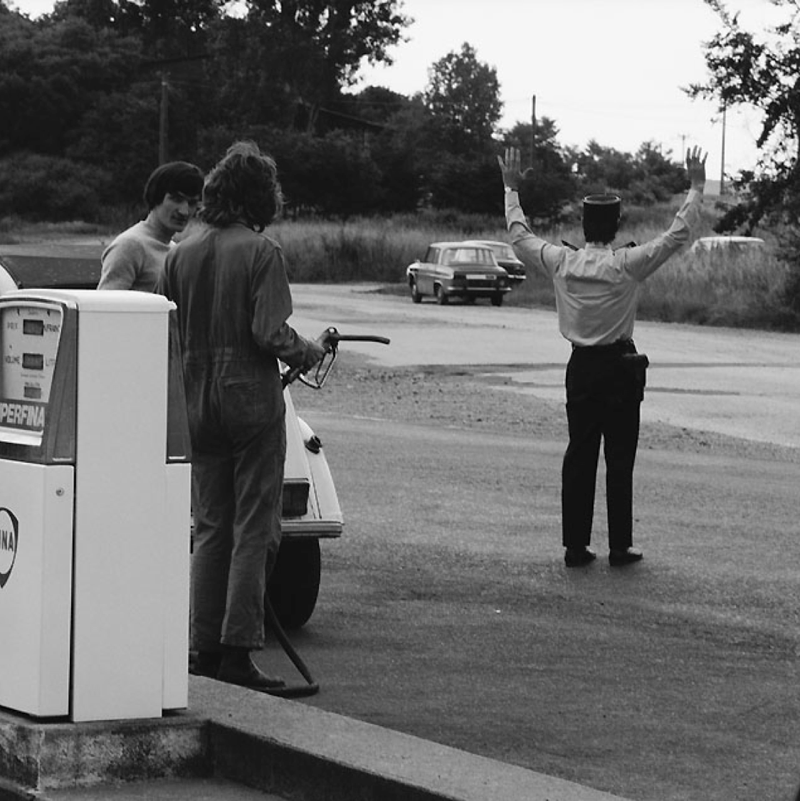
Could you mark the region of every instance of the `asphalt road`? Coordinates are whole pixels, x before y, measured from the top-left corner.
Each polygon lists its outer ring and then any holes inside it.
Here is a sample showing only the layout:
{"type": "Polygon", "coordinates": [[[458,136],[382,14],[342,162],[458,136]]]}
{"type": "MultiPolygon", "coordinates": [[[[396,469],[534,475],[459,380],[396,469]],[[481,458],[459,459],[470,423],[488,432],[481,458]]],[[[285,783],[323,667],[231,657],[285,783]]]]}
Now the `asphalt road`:
{"type": "MultiPolygon", "coordinates": [[[[295,288],[295,326],[309,335],[333,323],[344,333],[378,333],[392,337],[392,346],[352,346],[375,363],[342,361],[328,393],[294,392],[295,403],[323,440],[345,514],[346,535],[323,546],[323,583],[318,608],[308,626],[293,638],[323,689],[305,703],[582,783],[638,801],[789,801],[800,780],[800,702],[798,698],[797,515],[800,463],[792,448],[772,448],[752,441],[794,444],[798,371],[791,358],[798,338],[668,326],[639,326],[637,339],[654,363],[645,408],[645,431],[637,468],[636,540],[646,553],[643,564],[612,570],[602,558],[587,569],[566,570],[559,542],[559,471],[564,442],[559,424],[565,348],[558,338],[553,314],[501,308],[413,306],[408,300],[333,288],[295,288]],[[739,434],[753,428],[749,443],[701,431],[739,434]],[[520,405],[525,406],[519,424],[504,424],[520,405]]],[[[290,675],[289,665],[273,646],[260,657],[266,668],[290,675]]],[[[601,554],[606,530],[600,491],[594,540],[601,554]]]]}
{"type": "MultiPolygon", "coordinates": [[[[375,293],[375,287],[356,285],[303,285],[294,287],[295,311],[293,322],[300,332],[314,336],[330,324],[339,327],[341,333],[379,333],[392,339],[391,347],[383,348],[370,344],[348,343],[349,347],[383,365],[486,365],[496,372],[505,364],[517,389],[541,398],[563,403],[563,373],[570,347],[558,332],[554,312],[505,307],[498,309],[482,303],[440,307],[427,302],[415,306],[407,297],[375,293]]],[[[638,322],[634,336],[640,351],[647,353],[652,364],[648,374],[648,397],[642,419],[792,446],[800,446],[800,414],[796,405],[800,392],[800,336],[730,329],[638,322]]]]}

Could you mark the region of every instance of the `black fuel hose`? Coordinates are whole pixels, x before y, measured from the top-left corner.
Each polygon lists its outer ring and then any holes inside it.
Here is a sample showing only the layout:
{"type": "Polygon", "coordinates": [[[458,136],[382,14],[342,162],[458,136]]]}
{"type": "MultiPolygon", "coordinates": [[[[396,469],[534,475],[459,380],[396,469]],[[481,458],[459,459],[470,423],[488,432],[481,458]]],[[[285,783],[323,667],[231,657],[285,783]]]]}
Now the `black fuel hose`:
{"type": "Polygon", "coordinates": [[[319,692],[319,686],[314,680],[307,666],[289,640],[274,611],[269,598],[265,596],[265,607],[266,619],[270,627],[284,651],[305,680],[306,684],[287,685],[283,687],[269,690],[268,694],[279,697],[290,698],[306,697],[311,696],[319,692]]]}

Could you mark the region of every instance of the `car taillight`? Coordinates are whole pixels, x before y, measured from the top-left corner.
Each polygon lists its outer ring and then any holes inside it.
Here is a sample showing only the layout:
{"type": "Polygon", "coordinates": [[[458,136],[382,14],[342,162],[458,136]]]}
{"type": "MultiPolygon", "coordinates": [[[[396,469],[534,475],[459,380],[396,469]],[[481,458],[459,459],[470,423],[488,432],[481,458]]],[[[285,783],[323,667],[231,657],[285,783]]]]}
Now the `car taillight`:
{"type": "Polygon", "coordinates": [[[309,483],[307,480],[293,480],[284,482],[283,487],[282,517],[301,517],[305,515],[308,509],[309,483]]]}

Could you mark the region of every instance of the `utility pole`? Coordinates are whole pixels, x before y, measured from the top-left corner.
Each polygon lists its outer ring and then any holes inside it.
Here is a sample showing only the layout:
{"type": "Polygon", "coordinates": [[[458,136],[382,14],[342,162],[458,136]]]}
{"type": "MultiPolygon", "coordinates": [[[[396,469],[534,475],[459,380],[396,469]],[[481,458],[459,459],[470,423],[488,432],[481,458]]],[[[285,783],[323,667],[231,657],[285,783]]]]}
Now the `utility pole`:
{"type": "Polygon", "coordinates": [[[161,81],[161,93],[159,123],[159,164],[165,164],[168,160],[168,108],[169,86],[168,81],[162,72],[161,81]]]}
{"type": "Polygon", "coordinates": [[[725,157],[726,135],[726,105],[723,101],[722,114],[722,132],[721,155],[720,189],[719,192],[721,197],[724,193],[725,183],[725,157]]]}
{"type": "Polygon", "coordinates": [[[535,93],[532,97],[531,135],[530,144],[531,151],[530,160],[530,166],[533,167],[535,158],[536,135],[537,131],[536,104],[536,96],[535,93]]]}

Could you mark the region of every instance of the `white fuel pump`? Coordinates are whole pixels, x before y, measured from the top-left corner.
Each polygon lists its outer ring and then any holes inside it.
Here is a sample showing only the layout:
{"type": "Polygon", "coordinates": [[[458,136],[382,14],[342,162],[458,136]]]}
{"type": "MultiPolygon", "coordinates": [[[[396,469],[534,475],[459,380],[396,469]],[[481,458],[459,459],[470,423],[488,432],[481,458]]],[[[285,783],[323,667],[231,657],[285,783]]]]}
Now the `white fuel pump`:
{"type": "Polygon", "coordinates": [[[187,706],[188,601],[190,522],[190,453],[179,361],[170,357],[170,313],[174,305],[161,296],[146,293],[32,289],[7,292],[0,297],[0,706],[36,717],[67,717],[74,721],[159,717],[163,711],[187,706]]]}

